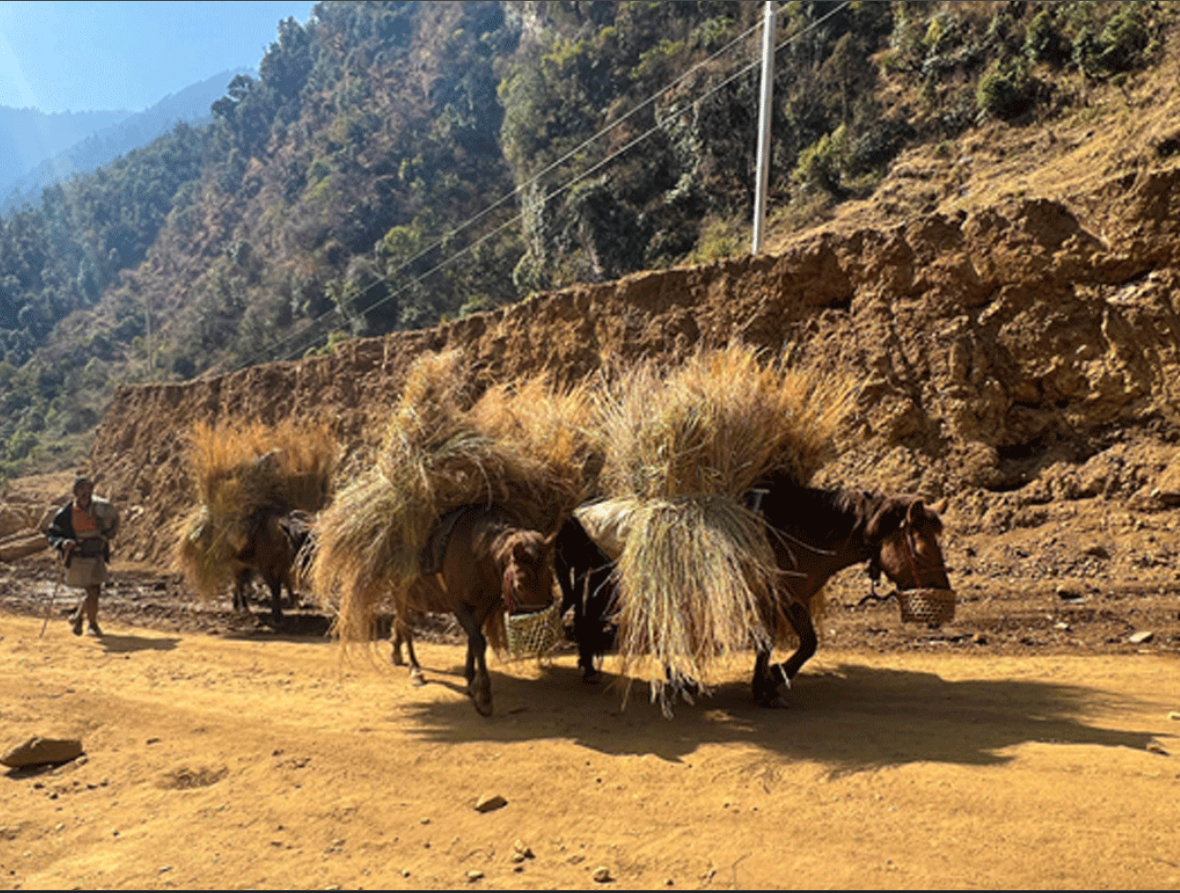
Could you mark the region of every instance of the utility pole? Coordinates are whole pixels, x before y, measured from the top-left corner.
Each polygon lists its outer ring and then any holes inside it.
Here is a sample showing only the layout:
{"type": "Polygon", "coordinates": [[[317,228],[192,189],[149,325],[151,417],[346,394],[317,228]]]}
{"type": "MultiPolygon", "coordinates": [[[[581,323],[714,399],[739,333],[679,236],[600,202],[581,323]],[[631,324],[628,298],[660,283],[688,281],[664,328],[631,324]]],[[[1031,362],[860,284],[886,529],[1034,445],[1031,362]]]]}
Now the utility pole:
{"type": "Polygon", "coordinates": [[[145,310],[146,347],[147,355],[147,379],[150,383],[153,375],[152,350],[152,336],[150,306],[150,290],[145,289],[145,298],[144,296],[145,310]]]}
{"type": "Polygon", "coordinates": [[[762,53],[762,72],[759,115],[759,136],[758,140],[752,247],[752,254],[761,253],[765,222],[771,148],[772,101],[773,91],[774,45],[776,30],[777,9],[774,0],[767,0],[765,6],[762,53]]]}

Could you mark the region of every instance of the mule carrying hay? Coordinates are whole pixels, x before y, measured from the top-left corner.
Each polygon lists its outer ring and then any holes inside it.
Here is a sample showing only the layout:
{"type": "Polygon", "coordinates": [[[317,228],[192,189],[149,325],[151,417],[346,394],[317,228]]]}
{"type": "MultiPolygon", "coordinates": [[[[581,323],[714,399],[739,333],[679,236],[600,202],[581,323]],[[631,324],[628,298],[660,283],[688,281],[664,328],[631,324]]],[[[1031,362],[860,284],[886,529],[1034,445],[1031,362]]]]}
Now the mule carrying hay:
{"type": "Polygon", "coordinates": [[[337,444],[325,425],[287,422],[270,427],[260,423],[215,426],[204,422],[195,424],[189,434],[187,458],[198,502],[180,519],[175,557],[179,568],[200,598],[214,599],[233,578],[237,568],[236,559],[264,514],[301,510],[315,513],[329,503],[339,454],[337,444]]]}
{"type": "Polygon", "coordinates": [[[652,696],[668,714],[670,702],[688,681],[705,685],[715,658],[771,640],[782,619],[774,595],[779,573],[761,519],[743,506],[744,495],[770,471],[784,471],[802,486],[827,460],[836,429],[854,389],[850,384],[768,362],[747,346],[735,345],[716,351],[697,350],[681,367],[662,367],[649,362],[619,375],[601,403],[606,461],[601,477],[606,496],[635,502],[618,567],[619,653],[624,669],[650,656],[652,696]]]}
{"type": "MultiPolygon", "coordinates": [[[[387,425],[374,465],[338,495],[332,507],[321,515],[310,579],[316,594],[337,612],[333,634],[345,641],[370,641],[382,610],[405,611],[410,607],[411,588],[421,573],[421,555],[436,524],[447,511],[465,505],[498,505],[513,514],[523,525],[544,531],[556,526],[563,510],[576,504],[584,486],[574,437],[546,439],[531,435],[527,412],[513,388],[490,390],[479,407],[469,396],[467,372],[459,351],[422,355],[409,370],[403,392],[387,425]]],[[[548,414],[556,394],[528,388],[537,414],[548,414]]]]}

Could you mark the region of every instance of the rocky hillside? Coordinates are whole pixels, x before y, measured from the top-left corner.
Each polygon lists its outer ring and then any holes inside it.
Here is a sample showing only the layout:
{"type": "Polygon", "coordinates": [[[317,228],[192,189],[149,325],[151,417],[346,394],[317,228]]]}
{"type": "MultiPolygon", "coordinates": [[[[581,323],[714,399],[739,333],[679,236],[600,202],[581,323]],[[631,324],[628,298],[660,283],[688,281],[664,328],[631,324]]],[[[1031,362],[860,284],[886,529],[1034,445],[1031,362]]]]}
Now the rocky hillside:
{"type": "Polygon", "coordinates": [[[196,420],[324,420],[346,446],[345,476],[361,467],[378,441],[408,364],[422,351],[462,347],[484,383],[547,370],[566,382],[590,373],[607,359],[682,355],[696,344],[717,345],[739,338],[802,363],[849,371],[862,383],[858,410],[843,427],[839,459],[822,472],[823,482],[949,497],[948,522],[961,532],[994,532],[1041,523],[1047,504],[1098,501],[1151,511],[1164,508],[1179,470],[1173,466],[1180,416],[1180,168],[1161,163],[1111,177],[1062,198],[1010,196],[969,209],[914,214],[883,226],[866,210],[859,219],[873,226],[857,228],[854,216],[782,244],[764,256],[628,277],[616,282],[575,287],[428,330],[341,343],[332,355],[257,367],[185,384],[122,387],[99,428],[90,463],[103,491],[126,508],[123,558],[165,564],[173,544],[168,525],[192,504],[183,455],[186,429],[196,420]]]}

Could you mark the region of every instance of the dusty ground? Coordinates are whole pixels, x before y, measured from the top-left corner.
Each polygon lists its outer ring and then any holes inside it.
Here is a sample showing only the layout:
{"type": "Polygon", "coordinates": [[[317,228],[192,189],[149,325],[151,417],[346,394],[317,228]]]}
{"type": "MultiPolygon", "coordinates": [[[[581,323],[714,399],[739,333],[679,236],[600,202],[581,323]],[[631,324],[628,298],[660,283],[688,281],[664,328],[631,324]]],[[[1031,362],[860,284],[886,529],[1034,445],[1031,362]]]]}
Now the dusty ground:
{"type": "Polygon", "coordinates": [[[946,547],[960,601],[954,623],[936,630],[901,623],[895,601],[859,604],[869,588],[863,568],[850,568],[833,582],[820,652],[796,681],[787,711],[756,709],[747,691],[752,659],[734,662],[708,696],[664,719],[638,683],[625,710],[617,687],[582,685],[568,647],[545,664],[492,662],[496,716],[481,719],[461,692],[463,651],[444,623],[433,624],[419,650],[430,684],[411,688],[404,669],[389,666],[387,645],[345,662],[320,611],[304,606],[273,631],[260,601],[249,616],[193,600],[178,577],[123,563],[103,603],[104,639],[74,638],[63,618],[70,598],[61,592],[44,618],[56,577],[48,552],[0,568],[0,716],[5,748],[32,735],[82,738],[85,757],[52,770],[12,770],[0,776],[0,876],[9,888],[673,888],[1176,888],[1180,883],[1180,660],[1180,588],[1176,560],[1178,511],[1134,513],[1099,502],[1070,504],[1071,519],[997,535],[948,533],[946,547]],[[474,807],[483,795],[500,795],[508,805],[483,814],[474,807]]]}

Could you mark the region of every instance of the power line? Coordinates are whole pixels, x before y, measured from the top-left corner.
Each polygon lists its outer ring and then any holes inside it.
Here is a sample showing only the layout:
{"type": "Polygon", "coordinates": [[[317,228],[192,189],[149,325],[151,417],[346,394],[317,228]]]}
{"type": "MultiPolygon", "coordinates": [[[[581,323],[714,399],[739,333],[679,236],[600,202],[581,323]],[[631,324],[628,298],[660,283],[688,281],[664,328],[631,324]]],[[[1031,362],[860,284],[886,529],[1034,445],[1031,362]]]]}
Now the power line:
{"type": "MultiPolygon", "coordinates": [[[[741,33],[720,49],[676,78],[668,85],[649,97],[606,127],[591,136],[489,206],[476,214],[369,286],[362,292],[361,297],[378,287],[389,284],[401,273],[444,244],[535,184],[592,145],[605,137],[685,81],[699,70],[727,53],[756,30],[754,26],[741,33]]],[[[520,220],[524,214],[518,211],[510,219],[476,241],[403,285],[365,309],[370,312],[395,298],[448,264],[460,259],[476,247],[520,220]]],[[[336,309],[323,313],[302,330],[283,337],[270,349],[277,348],[301,334],[308,328],[326,317],[336,315],[336,309]]],[[[589,173],[583,173],[545,197],[544,203],[587,177],[589,173]]],[[[636,142],[634,140],[593,167],[596,171],[607,161],[612,160],[636,142]]],[[[279,354],[278,359],[291,359],[295,353],[279,354]]],[[[252,364],[252,359],[242,363],[238,366],[252,364]]],[[[654,130],[648,130],[642,138],[649,136],[654,130]]]]}
{"type": "MultiPolygon", "coordinates": [[[[387,286],[401,273],[532,186],[686,81],[700,70],[730,52],[762,27],[761,22],[748,28],[704,60],[695,65],[606,127],[598,131],[526,181],[465,221],[363,290],[361,298],[381,286],[387,286]]],[[[626,152],[662,129],[668,123],[760,66],[760,59],[746,64],[693,100],[674,110],[660,123],[640,134],[581,173],[571,177],[546,195],[543,200],[545,204],[587,179],[626,152]]],[[[264,350],[237,364],[235,368],[254,365],[263,355],[278,351],[273,361],[291,360],[320,339],[311,330],[337,316],[339,311],[334,308],[320,315],[298,330],[282,337],[264,350]],[[298,339],[302,343],[308,334],[314,335],[311,342],[287,352],[280,352],[283,346],[298,339]]],[[[396,298],[440,270],[461,259],[495,236],[522,220],[523,212],[519,211],[504,222],[367,307],[363,312],[370,312],[396,298]]],[[[851,0],[846,1],[776,46],[774,55],[787,46],[798,41],[850,5],[851,0]]]]}

